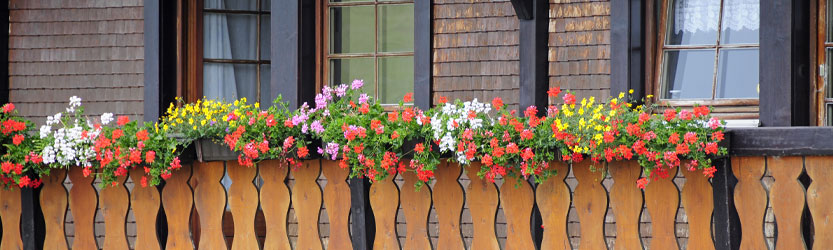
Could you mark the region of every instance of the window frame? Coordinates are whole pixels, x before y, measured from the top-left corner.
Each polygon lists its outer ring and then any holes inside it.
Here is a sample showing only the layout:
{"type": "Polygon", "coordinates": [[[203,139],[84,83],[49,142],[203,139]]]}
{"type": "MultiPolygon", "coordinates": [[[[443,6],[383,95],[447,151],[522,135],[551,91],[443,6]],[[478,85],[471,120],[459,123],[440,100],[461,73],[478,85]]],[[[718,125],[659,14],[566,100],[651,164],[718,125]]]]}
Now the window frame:
{"type": "MultiPolygon", "coordinates": [[[[317,28],[316,45],[317,54],[316,61],[316,93],[320,93],[321,90],[325,85],[330,83],[330,59],[336,59],[359,58],[372,58],[374,62],[374,98],[379,99],[379,58],[392,57],[402,57],[409,56],[415,59],[416,43],[416,36],[414,39],[414,47],[412,51],[408,52],[379,52],[379,45],[378,41],[379,35],[378,24],[379,6],[388,5],[412,4],[416,10],[416,0],[370,0],[354,2],[332,2],[329,0],[318,0],[316,3],[316,30],[317,28]],[[350,7],[352,6],[374,6],[374,51],[369,53],[344,53],[333,55],[330,54],[330,7],[350,7]]],[[[386,110],[392,110],[397,106],[394,102],[389,104],[382,104],[386,110]]],[[[411,102],[405,105],[413,105],[411,102]]]]}
{"type": "MultiPolygon", "coordinates": [[[[725,1],[721,0],[721,4],[718,23],[718,32],[716,44],[710,45],[667,45],[666,41],[669,13],[674,9],[670,5],[672,0],[659,0],[655,2],[660,5],[659,16],[653,18],[657,24],[655,27],[647,27],[651,31],[655,29],[656,33],[652,37],[656,38],[652,44],[648,45],[648,49],[653,53],[652,62],[650,59],[646,60],[646,69],[652,71],[647,73],[649,78],[646,84],[647,93],[653,96],[652,101],[661,105],[668,106],[674,106],[689,107],[697,104],[714,106],[718,108],[722,106],[758,106],[760,103],[760,94],[758,98],[725,98],[715,99],[718,72],[717,71],[720,50],[724,48],[729,49],[757,48],[760,52],[760,41],[756,44],[735,44],[723,45],[719,43],[723,17],[723,5],[725,1]],[[666,51],[701,50],[699,49],[713,49],[715,52],[715,56],[712,87],[712,97],[709,99],[666,99],[662,98],[663,91],[665,87],[663,81],[665,64],[664,59],[666,51]]],[[[758,117],[740,115],[735,119],[749,119],[758,117]]],[[[652,7],[645,7],[650,15],[656,15],[652,11],[652,7]]],[[[651,57],[650,54],[645,57],[651,57]]]]}
{"type": "Polygon", "coordinates": [[[813,96],[815,99],[814,111],[816,112],[815,121],[817,126],[833,126],[833,125],[826,122],[831,119],[831,114],[826,113],[826,104],[833,104],[833,98],[826,98],[828,81],[825,79],[830,79],[831,69],[832,65],[827,62],[828,59],[826,49],[833,49],[833,41],[827,42],[827,35],[828,26],[833,26],[827,21],[833,21],[828,19],[828,0],[817,0],[816,11],[812,11],[817,15],[817,20],[815,48],[816,66],[811,68],[811,73],[814,72],[812,79],[816,81],[812,84],[815,89],[813,96]]]}

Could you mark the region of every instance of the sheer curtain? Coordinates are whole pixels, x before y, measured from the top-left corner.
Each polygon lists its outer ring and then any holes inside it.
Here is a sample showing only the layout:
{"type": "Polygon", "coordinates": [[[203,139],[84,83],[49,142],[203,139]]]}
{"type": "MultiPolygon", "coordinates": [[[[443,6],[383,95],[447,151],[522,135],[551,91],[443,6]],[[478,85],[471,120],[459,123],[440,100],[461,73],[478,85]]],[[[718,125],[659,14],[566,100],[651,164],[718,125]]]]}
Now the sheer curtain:
{"type": "MultiPolygon", "coordinates": [[[[204,17],[204,58],[211,59],[245,59],[252,60],[256,59],[256,48],[257,44],[256,35],[256,17],[249,15],[242,15],[215,13],[206,13],[204,17]]],[[[203,82],[203,95],[209,98],[230,100],[234,100],[246,96],[251,102],[255,102],[256,92],[256,66],[251,64],[237,64],[205,62],[203,69],[204,73],[203,82]]],[[[205,9],[256,9],[256,2],[250,1],[205,0],[205,9]]]]}
{"type": "MultiPolygon", "coordinates": [[[[678,0],[674,2],[674,30],[676,33],[705,31],[716,31],[719,19],[721,0],[678,0]]],[[[760,20],[759,16],[760,8],[760,0],[724,0],[723,30],[738,30],[744,29],[753,30],[758,30],[760,20]]]]}

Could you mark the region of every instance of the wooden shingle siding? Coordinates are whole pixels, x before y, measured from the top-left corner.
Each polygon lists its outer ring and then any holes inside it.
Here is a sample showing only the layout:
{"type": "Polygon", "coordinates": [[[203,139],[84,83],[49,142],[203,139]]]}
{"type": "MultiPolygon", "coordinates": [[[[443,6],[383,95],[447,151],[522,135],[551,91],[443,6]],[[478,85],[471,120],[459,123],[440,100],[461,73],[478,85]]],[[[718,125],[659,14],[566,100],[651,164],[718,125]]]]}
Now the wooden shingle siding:
{"type": "Polygon", "coordinates": [[[610,78],[610,1],[578,0],[550,0],[549,47],[548,57],[549,63],[550,87],[559,87],[572,90],[580,98],[594,96],[598,99],[605,100],[609,97],[610,78]]]}
{"type": "Polygon", "coordinates": [[[49,116],[64,109],[70,96],[76,95],[82,98],[88,114],[98,115],[104,112],[112,112],[118,115],[127,115],[134,119],[140,119],[143,114],[144,51],[143,32],[143,2],[139,0],[110,1],[106,0],[11,0],[10,5],[10,41],[9,45],[10,77],[10,100],[20,108],[22,114],[40,124],[49,116]]]}
{"type": "Polygon", "coordinates": [[[519,71],[518,36],[519,23],[511,3],[507,0],[435,0],[433,8],[433,49],[434,99],[435,105],[440,95],[452,99],[471,100],[475,98],[486,103],[495,97],[501,97],[510,108],[517,108],[519,83],[518,78],[519,71]]]}

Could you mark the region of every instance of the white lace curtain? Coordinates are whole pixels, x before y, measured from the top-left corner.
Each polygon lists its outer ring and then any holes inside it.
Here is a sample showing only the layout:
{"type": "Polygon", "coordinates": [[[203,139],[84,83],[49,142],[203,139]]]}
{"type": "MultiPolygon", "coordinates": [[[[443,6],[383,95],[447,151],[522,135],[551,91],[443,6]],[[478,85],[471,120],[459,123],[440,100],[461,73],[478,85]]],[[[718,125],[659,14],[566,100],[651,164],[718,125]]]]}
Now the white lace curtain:
{"type": "MultiPolygon", "coordinates": [[[[720,0],[676,0],[674,3],[674,32],[679,33],[684,32],[717,31],[720,11],[720,0]]],[[[746,29],[749,30],[758,30],[760,22],[759,14],[760,12],[760,0],[724,0],[723,29],[738,30],[746,29]]]]}
{"type": "MultiPolygon", "coordinates": [[[[239,15],[231,15],[215,13],[206,13],[204,17],[204,57],[212,59],[255,59],[257,42],[254,38],[257,31],[254,17],[239,15]]],[[[243,97],[248,97],[252,103],[257,92],[256,79],[256,66],[252,65],[209,63],[204,63],[203,95],[209,98],[229,100],[233,100],[243,97]]],[[[256,1],[222,0],[205,0],[206,9],[255,9],[256,1]]]]}

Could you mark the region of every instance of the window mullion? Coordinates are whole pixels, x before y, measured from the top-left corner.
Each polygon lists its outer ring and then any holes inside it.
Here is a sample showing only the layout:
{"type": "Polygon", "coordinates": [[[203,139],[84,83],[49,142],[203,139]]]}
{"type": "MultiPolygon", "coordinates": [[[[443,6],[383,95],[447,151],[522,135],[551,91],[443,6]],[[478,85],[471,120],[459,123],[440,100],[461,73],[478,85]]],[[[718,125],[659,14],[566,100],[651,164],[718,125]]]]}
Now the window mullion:
{"type": "Polygon", "coordinates": [[[723,12],[724,4],[725,0],[721,0],[718,17],[719,17],[718,22],[716,44],[715,53],[714,68],[713,75],[712,96],[712,100],[716,99],[716,89],[719,66],[719,60],[721,41],[721,37],[723,21],[723,12]]]}

